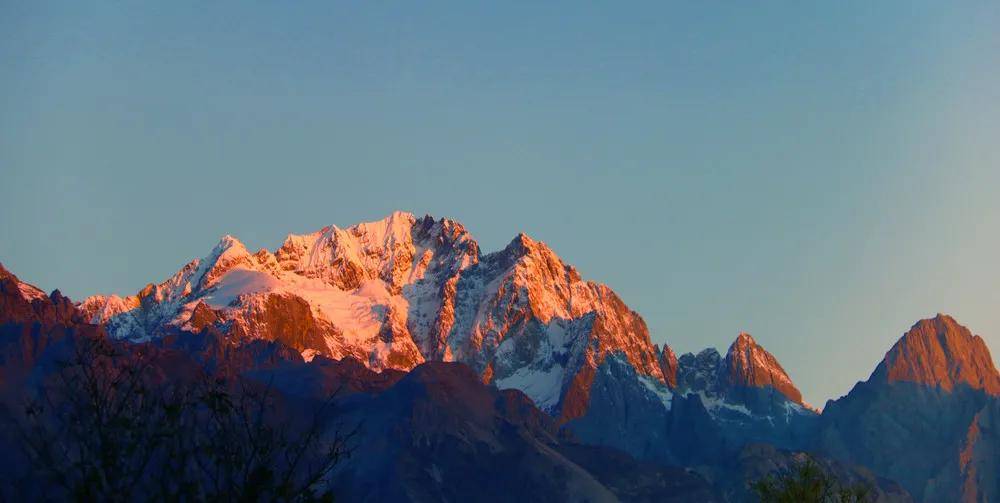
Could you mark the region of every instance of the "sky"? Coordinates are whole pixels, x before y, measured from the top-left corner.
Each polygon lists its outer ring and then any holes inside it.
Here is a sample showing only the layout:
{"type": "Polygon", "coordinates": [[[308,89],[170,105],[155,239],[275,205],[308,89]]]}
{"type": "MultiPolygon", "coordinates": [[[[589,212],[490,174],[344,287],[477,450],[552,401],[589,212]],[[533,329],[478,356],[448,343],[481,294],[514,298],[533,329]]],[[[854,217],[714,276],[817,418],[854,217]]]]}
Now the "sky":
{"type": "Polygon", "coordinates": [[[888,349],[915,321],[941,312],[952,314],[1000,354],[1000,197],[1000,4],[993,2],[734,2],[646,2],[582,5],[578,2],[254,2],[201,2],[0,2],[0,262],[24,280],[80,299],[94,293],[132,294],[149,282],[163,280],[192,258],[205,256],[223,234],[232,234],[252,248],[276,248],[288,234],[379,219],[397,209],[459,220],[487,251],[499,250],[520,231],[545,242],[589,279],[606,283],[647,320],[654,342],[668,342],[679,354],[712,346],[724,351],[740,331],[748,331],[778,358],[809,401],[821,406],[867,378],[888,349]]]}

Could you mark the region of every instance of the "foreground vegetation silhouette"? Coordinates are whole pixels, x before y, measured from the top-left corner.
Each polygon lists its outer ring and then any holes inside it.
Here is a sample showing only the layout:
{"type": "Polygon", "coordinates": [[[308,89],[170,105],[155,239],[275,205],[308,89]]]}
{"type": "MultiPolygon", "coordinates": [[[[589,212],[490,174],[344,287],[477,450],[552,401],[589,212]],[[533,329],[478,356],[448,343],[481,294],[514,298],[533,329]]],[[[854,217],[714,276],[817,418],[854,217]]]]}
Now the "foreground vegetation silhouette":
{"type": "Polygon", "coordinates": [[[874,501],[870,487],[863,484],[843,485],[811,458],[807,456],[803,461],[796,463],[789,468],[767,476],[752,483],[751,490],[762,503],[866,503],[874,501]]]}
{"type": "Polygon", "coordinates": [[[73,499],[80,501],[127,501],[138,500],[171,501],[332,501],[330,475],[351,455],[358,428],[344,426],[332,398],[314,407],[292,402],[269,386],[222,374],[209,374],[199,368],[192,379],[166,378],[157,359],[163,355],[149,347],[121,345],[101,337],[76,339],[70,357],[27,398],[14,421],[20,443],[46,498],[73,499]]]}

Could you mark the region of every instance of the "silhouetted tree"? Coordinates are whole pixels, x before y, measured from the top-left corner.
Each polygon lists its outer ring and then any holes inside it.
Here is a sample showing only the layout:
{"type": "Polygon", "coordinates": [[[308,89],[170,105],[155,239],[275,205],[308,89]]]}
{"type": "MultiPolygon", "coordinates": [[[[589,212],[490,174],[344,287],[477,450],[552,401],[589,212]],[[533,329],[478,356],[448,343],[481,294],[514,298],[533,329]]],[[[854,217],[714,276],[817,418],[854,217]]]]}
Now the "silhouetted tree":
{"type": "Polygon", "coordinates": [[[74,340],[72,356],[27,399],[17,425],[22,447],[36,474],[49,484],[46,497],[92,501],[122,501],[138,499],[173,501],[198,500],[231,501],[307,501],[332,499],[328,478],[332,471],[351,454],[351,443],[358,429],[345,428],[338,417],[332,397],[305,414],[298,408],[279,407],[279,395],[268,385],[201,373],[197,379],[166,377],[152,349],[141,345],[118,344],[101,337],[74,340]]]}
{"type": "Polygon", "coordinates": [[[775,474],[771,474],[751,484],[751,489],[763,503],[862,503],[873,501],[870,487],[863,484],[843,485],[835,478],[825,471],[810,456],[805,460],[775,474]]]}

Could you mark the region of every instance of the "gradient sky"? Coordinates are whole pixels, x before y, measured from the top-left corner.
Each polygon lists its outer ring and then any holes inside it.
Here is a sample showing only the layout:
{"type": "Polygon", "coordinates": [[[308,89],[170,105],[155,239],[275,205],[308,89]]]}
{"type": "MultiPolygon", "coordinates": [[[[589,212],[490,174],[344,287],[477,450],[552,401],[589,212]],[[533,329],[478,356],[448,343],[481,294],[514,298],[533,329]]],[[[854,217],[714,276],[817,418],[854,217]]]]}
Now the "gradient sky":
{"type": "Polygon", "coordinates": [[[683,352],[714,346],[724,350],[741,329],[749,331],[780,360],[809,400],[820,405],[866,378],[891,344],[915,321],[940,311],[953,314],[1000,353],[1000,29],[998,2],[830,2],[824,6],[772,2],[607,4],[511,2],[470,6],[468,2],[276,2],[249,10],[244,2],[110,2],[97,6],[73,2],[0,2],[0,261],[25,280],[79,299],[94,292],[134,293],[147,282],[163,280],[191,258],[205,256],[223,233],[236,235],[252,249],[278,246],[286,234],[380,218],[395,209],[455,218],[467,225],[487,252],[501,248],[520,230],[547,243],[588,278],[607,283],[648,320],[653,338],[683,352]]]}

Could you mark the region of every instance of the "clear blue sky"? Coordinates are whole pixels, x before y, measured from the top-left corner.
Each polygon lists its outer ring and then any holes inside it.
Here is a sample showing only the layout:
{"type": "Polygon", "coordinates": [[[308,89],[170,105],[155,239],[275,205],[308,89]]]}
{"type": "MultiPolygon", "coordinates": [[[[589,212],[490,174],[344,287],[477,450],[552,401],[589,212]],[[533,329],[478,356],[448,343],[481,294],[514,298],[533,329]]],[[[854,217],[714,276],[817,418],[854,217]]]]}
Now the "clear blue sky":
{"type": "Polygon", "coordinates": [[[245,2],[70,2],[0,2],[0,260],[24,279],[78,298],[97,292],[131,293],[209,251],[221,234],[232,233],[252,247],[276,247],[286,234],[380,218],[394,209],[451,217],[466,223],[487,251],[500,248],[520,230],[546,242],[587,277],[609,284],[648,321],[655,341],[667,341],[681,353],[713,345],[724,350],[741,329],[749,331],[778,357],[809,399],[819,405],[866,378],[892,342],[916,320],[940,311],[952,313],[1000,353],[1000,29],[1000,5],[995,2],[830,2],[824,6],[763,2],[660,2],[582,6],[576,2],[483,4],[422,2],[275,2],[250,8],[245,2]]]}

